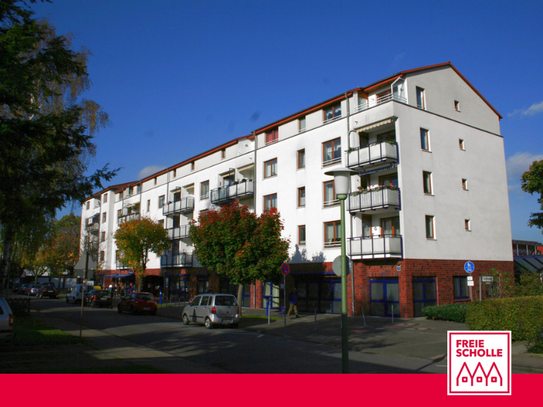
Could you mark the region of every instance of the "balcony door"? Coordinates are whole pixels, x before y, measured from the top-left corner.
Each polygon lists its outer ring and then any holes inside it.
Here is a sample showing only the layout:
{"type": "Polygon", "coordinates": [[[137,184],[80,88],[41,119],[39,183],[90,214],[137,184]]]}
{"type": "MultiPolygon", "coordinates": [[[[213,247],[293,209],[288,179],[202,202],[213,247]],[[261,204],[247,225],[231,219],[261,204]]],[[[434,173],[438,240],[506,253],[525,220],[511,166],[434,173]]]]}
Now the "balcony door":
{"type": "Polygon", "coordinates": [[[396,237],[401,235],[400,226],[400,221],[399,217],[392,217],[390,218],[385,218],[381,219],[381,226],[382,236],[391,236],[396,237]]]}

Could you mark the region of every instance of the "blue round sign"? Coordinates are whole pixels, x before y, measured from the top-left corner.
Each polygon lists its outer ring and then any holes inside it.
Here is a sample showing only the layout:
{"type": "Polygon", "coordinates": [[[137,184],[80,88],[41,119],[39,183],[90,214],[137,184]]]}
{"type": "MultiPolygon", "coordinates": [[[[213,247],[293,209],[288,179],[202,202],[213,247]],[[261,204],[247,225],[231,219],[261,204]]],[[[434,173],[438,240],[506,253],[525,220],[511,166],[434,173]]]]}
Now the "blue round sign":
{"type": "Polygon", "coordinates": [[[469,261],[467,261],[464,265],[464,270],[468,273],[472,273],[474,271],[475,267],[473,262],[469,261]]]}

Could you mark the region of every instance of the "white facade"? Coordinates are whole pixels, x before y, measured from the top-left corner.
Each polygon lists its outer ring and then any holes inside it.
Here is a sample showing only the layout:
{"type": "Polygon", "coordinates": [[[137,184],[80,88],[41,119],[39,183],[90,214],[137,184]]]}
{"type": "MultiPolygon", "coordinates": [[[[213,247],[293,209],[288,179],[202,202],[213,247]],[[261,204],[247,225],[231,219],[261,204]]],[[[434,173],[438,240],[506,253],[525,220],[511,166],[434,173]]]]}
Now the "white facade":
{"type": "Polygon", "coordinates": [[[351,178],[351,216],[347,218],[348,253],[354,260],[405,259],[512,261],[510,220],[503,139],[500,134],[499,115],[450,63],[406,71],[364,88],[358,88],[255,131],[253,135],[239,138],[139,181],[111,187],[94,195],[83,205],[81,222],[85,225],[98,215],[102,268],[113,272],[117,269],[115,244],[113,235],[124,215],[135,212],[164,223],[178,248],[161,265],[161,258],[152,257],[147,269],[162,270],[168,267],[198,267],[197,259],[190,259],[193,247],[186,235],[186,226],[202,211],[228,203],[234,196],[260,214],[267,203],[274,202],[284,221],[284,236],[291,239],[291,263],[332,262],[340,253],[339,242],[334,240],[335,222],[340,222],[339,203],[327,200],[325,183],[333,179],[323,173],[335,167],[349,167],[361,173],[351,178]],[[301,242],[300,227],[305,227],[305,243],[301,242]],[[423,130],[428,136],[426,146],[421,140],[423,130]],[[326,120],[326,112],[331,110],[332,119],[326,120]],[[164,215],[165,210],[176,214],[164,215]],[[300,163],[302,150],[304,163],[300,163]]]}

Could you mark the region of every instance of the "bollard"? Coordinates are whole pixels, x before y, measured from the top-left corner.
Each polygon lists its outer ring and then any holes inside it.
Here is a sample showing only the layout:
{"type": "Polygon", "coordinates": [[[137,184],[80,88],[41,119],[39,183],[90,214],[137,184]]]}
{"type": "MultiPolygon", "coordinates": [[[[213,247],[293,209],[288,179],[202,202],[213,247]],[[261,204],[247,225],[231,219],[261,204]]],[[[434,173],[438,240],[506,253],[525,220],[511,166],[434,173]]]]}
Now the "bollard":
{"type": "Polygon", "coordinates": [[[159,299],[159,303],[161,306],[162,302],[162,292],[160,292],[159,299]]]}
{"type": "Polygon", "coordinates": [[[392,314],[392,323],[394,323],[394,304],[391,304],[392,314]]]}
{"type": "Polygon", "coordinates": [[[266,310],[267,308],[268,324],[272,323],[271,322],[270,302],[268,299],[266,310]]]}
{"type": "Polygon", "coordinates": [[[366,326],[365,316],[364,309],[365,308],[361,307],[361,310],[363,318],[364,326],[366,326]]]}
{"type": "Polygon", "coordinates": [[[317,330],[317,310],[315,307],[314,316],[314,328],[316,332],[317,330]]]}

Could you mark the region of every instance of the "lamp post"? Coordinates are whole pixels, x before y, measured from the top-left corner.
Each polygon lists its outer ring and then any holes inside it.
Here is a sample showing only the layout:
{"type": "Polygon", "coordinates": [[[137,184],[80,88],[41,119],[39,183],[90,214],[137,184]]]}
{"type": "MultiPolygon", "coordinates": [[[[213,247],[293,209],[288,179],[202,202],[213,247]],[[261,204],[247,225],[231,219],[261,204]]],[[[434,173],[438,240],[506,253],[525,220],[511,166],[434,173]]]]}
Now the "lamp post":
{"type": "Polygon", "coordinates": [[[348,335],[347,316],[347,273],[346,260],[345,215],[345,201],[349,192],[349,184],[351,175],[357,172],[346,168],[337,168],[326,172],[325,175],[334,176],[334,185],[336,198],[340,200],[341,222],[341,290],[342,294],[341,303],[341,320],[342,342],[342,373],[349,373],[348,335]]]}

